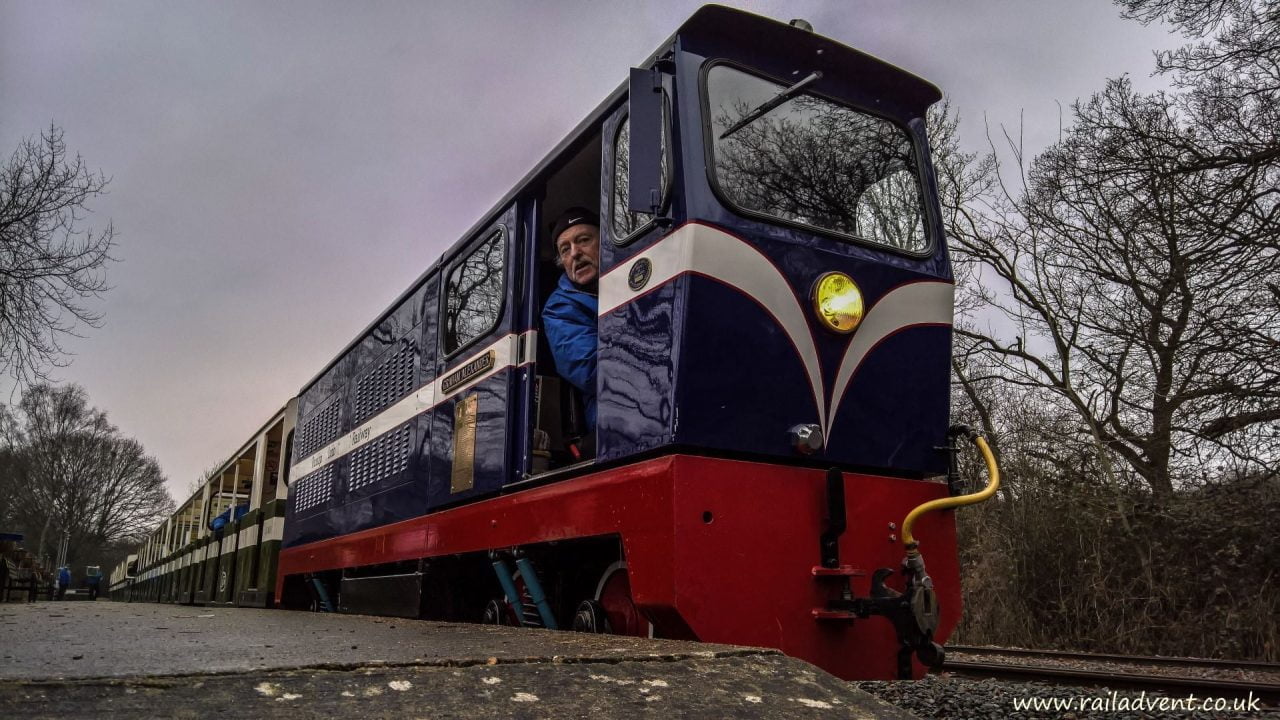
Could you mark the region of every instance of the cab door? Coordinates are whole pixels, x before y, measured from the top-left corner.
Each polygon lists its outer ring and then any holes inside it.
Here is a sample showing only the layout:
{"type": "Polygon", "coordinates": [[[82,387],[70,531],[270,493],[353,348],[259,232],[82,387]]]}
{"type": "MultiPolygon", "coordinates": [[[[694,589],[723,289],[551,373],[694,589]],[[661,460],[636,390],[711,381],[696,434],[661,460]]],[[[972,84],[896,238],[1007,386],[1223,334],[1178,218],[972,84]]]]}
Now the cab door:
{"type": "Polygon", "coordinates": [[[684,211],[675,164],[676,152],[672,120],[673,81],[670,75],[657,69],[633,69],[627,102],[605,120],[602,160],[603,202],[601,224],[600,338],[598,374],[610,382],[598,385],[597,459],[612,460],[672,442],[675,366],[679,315],[677,283],[649,284],[653,266],[648,259],[635,259],[672,230],[684,211]],[[644,294],[633,302],[630,298],[637,293],[644,294]]]}
{"type": "Polygon", "coordinates": [[[436,377],[433,387],[436,402],[431,419],[428,506],[431,510],[498,492],[511,474],[511,428],[512,404],[517,395],[516,369],[520,364],[520,336],[514,330],[516,314],[514,269],[522,266],[516,208],[514,203],[493,223],[477,233],[443,260],[440,269],[440,296],[435,340],[437,349],[436,377]]]}

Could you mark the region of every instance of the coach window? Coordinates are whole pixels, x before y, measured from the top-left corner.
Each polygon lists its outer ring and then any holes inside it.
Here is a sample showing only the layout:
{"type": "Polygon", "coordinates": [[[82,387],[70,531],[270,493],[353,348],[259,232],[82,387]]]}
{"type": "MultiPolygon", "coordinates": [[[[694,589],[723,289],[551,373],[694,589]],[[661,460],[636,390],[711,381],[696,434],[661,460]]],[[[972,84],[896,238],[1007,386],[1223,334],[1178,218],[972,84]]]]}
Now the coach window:
{"type": "Polygon", "coordinates": [[[769,110],[770,102],[794,89],[722,63],[705,70],[704,83],[713,186],[724,201],[744,214],[773,218],[913,254],[925,253],[929,248],[915,146],[906,130],[890,121],[814,95],[795,90],[794,96],[769,110]]]}
{"type": "MultiPolygon", "coordinates": [[[[613,239],[616,244],[624,244],[649,228],[654,220],[653,214],[628,211],[630,118],[624,118],[617,128],[613,144],[613,184],[610,213],[613,239]]],[[[670,145],[668,138],[670,121],[669,106],[664,101],[660,160],[662,205],[664,209],[669,199],[671,181],[670,145]]]]}
{"type": "Polygon", "coordinates": [[[505,235],[500,229],[494,233],[453,268],[449,273],[446,286],[443,331],[443,350],[446,355],[454,354],[489,332],[497,325],[501,315],[505,286],[504,268],[505,252],[505,235]]]}

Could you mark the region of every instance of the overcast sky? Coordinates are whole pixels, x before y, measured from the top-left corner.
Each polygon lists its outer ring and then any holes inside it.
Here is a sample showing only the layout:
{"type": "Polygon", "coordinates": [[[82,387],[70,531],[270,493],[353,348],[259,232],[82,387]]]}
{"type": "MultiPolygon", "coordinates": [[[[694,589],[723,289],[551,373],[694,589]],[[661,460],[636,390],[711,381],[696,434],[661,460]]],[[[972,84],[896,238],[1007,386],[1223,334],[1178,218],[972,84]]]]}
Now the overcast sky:
{"type": "MultiPolygon", "coordinates": [[[[692,0],[605,2],[75,2],[0,0],[0,156],[7,158],[20,140],[54,123],[64,128],[67,147],[111,177],[110,194],[92,203],[91,225],[114,221],[119,245],[108,276],[113,289],[90,307],[105,314],[105,326],[67,344],[76,354],[57,378],[81,384],[124,434],[136,437],[157,458],[179,503],[192,479],[225,459],[522,177],[700,4],[692,0]]],[[[962,137],[974,148],[984,140],[983,122],[1016,126],[1022,113],[1027,148],[1038,149],[1056,138],[1061,107],[1101,89],[1106,78],[1128,73],[1141,90],[1164,85],[1151,76],[1153,50],[1182,44],[1168,29],[1124,20],[1110,3],[1101,1],[731,2],[776,19],[805,18],[821,33],[911,70],[940,86],[962,113],[962,137]]]]}

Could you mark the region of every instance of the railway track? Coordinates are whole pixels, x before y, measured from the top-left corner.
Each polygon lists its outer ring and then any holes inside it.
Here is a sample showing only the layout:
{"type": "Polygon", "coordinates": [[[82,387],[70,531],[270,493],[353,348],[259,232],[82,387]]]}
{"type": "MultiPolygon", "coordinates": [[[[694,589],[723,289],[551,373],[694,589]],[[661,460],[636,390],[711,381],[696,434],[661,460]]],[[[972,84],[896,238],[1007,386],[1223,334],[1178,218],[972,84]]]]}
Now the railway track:
{"type": "Polygon", "coordinates": [[[1201,696],[1240,697],[1253,696],[1274,707],[1280,700],[1280,665],[1260,662],[1188,658],[1174,658],[959,646],[950,646],[943,670],[961,675],[1016,680],[1028,680],[1067,685],[1101,686],[1139,690],[1164,690],[1176,694],[1194,693],[1201,696]],[[1219,672],[1240,672],[1249,674],[1251,679],[1197,676],[1185,673],[1188,668],[1207,668],[1219,672]],[[1178,668],[1183,674],[1170,674],[1136,670],[1132,666],[1178,668]],[[953,659],[957,654],[968,657],[953,659]],[[999,662],[996,657],[1009,658],[999,662]]]}
{"type": "Polygon", "coordinates": [[[946,649],[949,653],[953,652],[968,655],[999,655],[1019,657],[1039,657],[1069,660],[1148,665],[1208,667],[1228,669],[1256,670],[1280,673],[1280,664],[1261,661],[1231,660],[1220,659],[1124,655],[1047,650],[954,645],[948,645],[946,649]]]}

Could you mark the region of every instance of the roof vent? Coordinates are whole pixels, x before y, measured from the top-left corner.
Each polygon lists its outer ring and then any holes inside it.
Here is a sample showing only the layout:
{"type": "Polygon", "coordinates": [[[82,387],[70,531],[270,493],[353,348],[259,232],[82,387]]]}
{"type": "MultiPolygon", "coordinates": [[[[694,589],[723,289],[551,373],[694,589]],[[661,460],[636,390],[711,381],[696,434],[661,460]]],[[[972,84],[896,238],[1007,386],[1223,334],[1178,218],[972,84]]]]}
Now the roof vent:
{"type": "Polygon", "coordinates": [[[801,19],[792,19],[789,24],[794,27],[807,32],[813,32],[813,26],[808,21],[801,19]]]}

